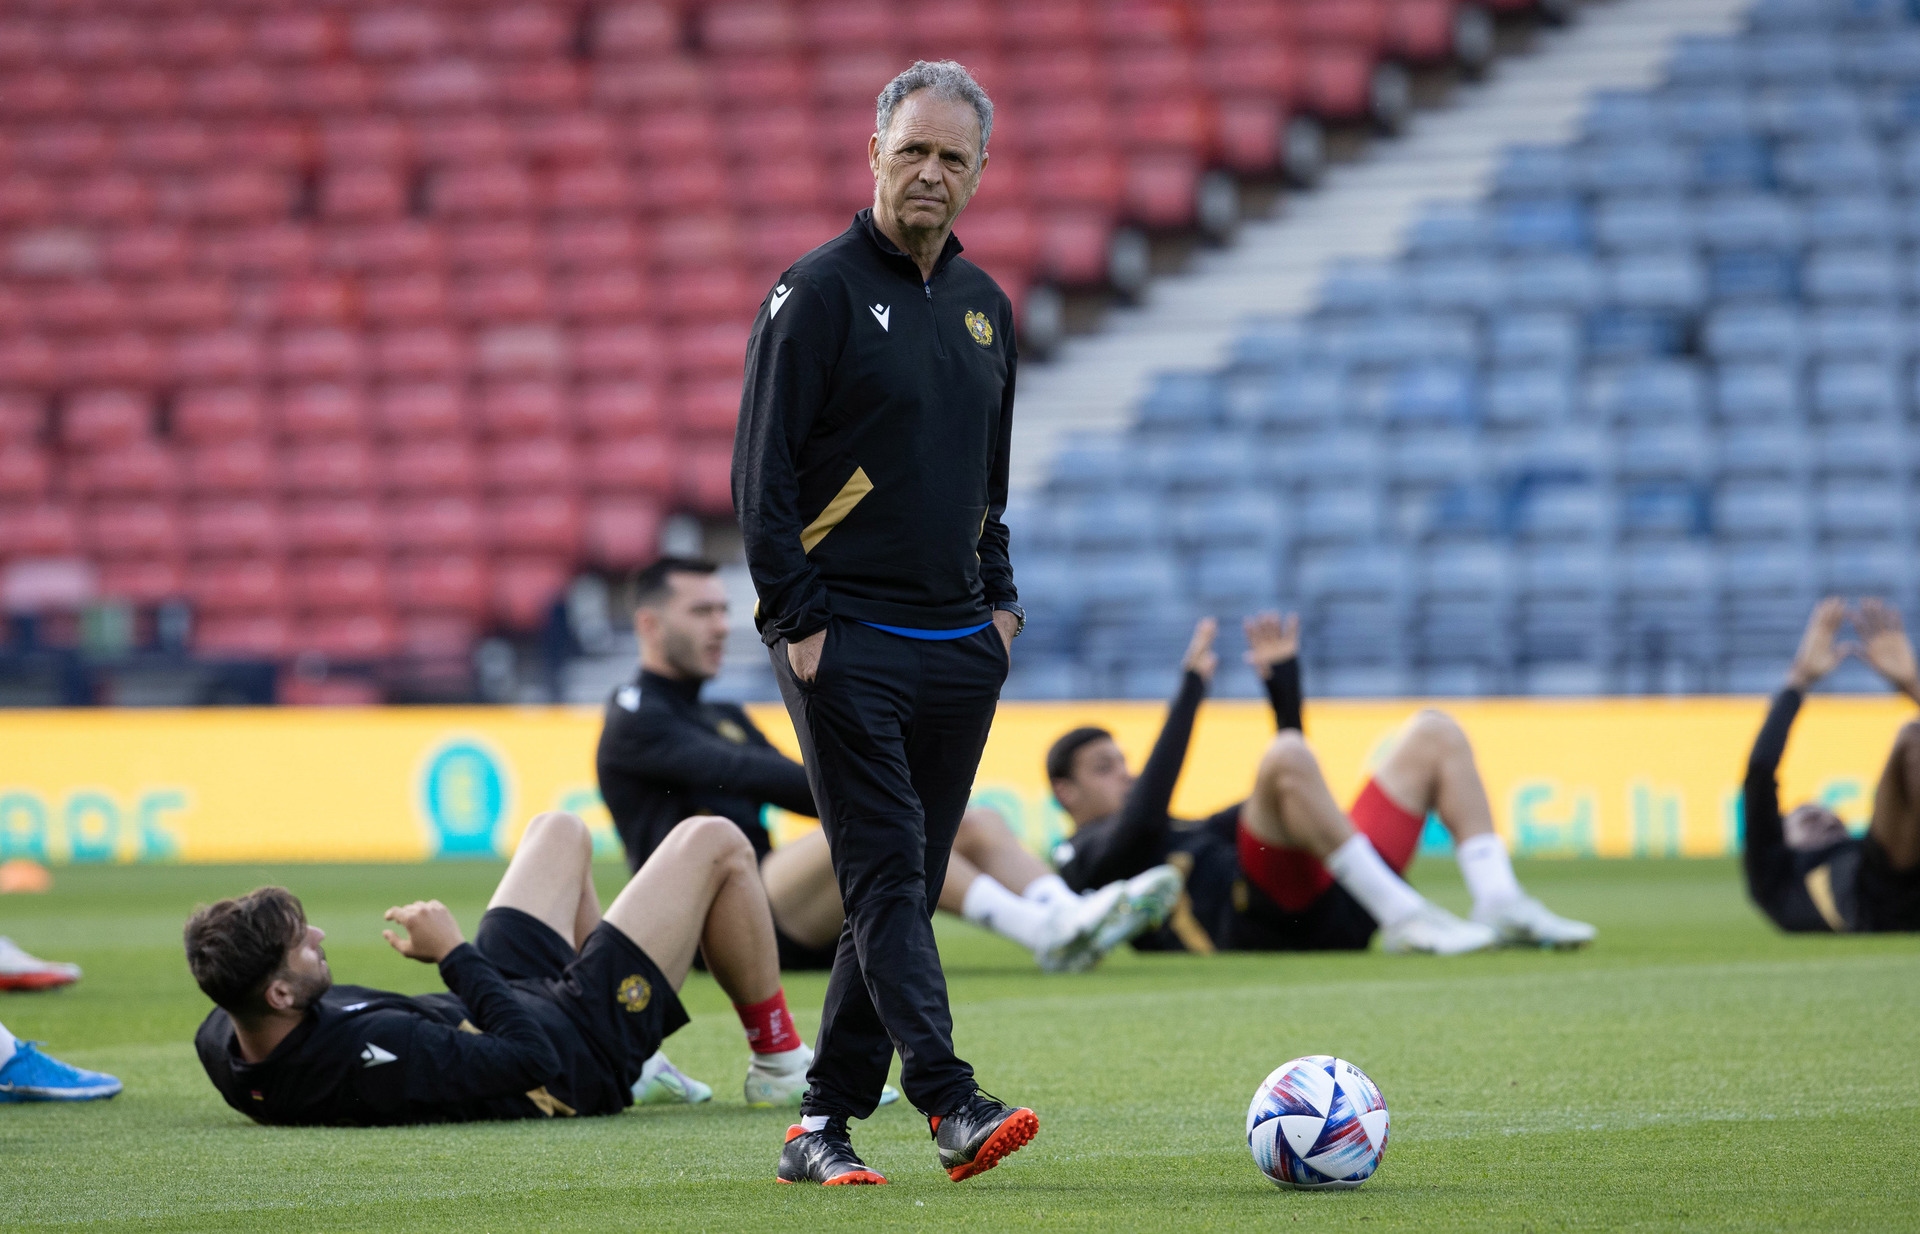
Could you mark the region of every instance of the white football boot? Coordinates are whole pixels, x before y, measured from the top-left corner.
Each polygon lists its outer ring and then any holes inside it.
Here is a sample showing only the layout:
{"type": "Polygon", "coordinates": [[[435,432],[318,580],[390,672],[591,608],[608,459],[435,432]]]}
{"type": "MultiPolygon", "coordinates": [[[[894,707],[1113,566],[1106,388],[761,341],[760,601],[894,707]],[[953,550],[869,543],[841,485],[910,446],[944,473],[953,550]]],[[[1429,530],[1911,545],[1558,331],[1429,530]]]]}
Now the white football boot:
{"type": "Polygon", "coordinates": [[[1557,916],[1534,897],[1524,895],[1487,910],[1477,905],[1472,915],[1474,921],[1492,927],[1503,945],[1567,949],[1582,947],[1594,940],[1598,932],[1593,925],[1557,916]]]}
{"type": "Polygon", "coordinates": [[[1033,949],[1036,962],[1045,972],[1080,972],[1091,968],[1105,952],[1097,946],[1102,935],[1114,918],[1127,912],[1127,884],[1117,881],[1093,892],[1057,902],[1051,910],[1042,942],[1033,949]]]}
{"type": "Polygon", "coordinates": [[[1178,901],[1184,885],[1183,877],[1175,867],[1163,863],[1125,881],[1125,898],[1123,906],[1110,917],[1095,939],[1094,949],[1101,956],[1141,934],[1164,924],[1178,901]]]}
{"type": "MultiPolygon", "coordinates": [[[[813,1047],[803,1044],[793,1050],[774,1055],[754,1054],[744,1081],[744,1098],[750,1108],[799,1107],[807,1089],[807,1074],[814,1057],[813,1047]]],[[[902,1094],[893,1085],[884,1085],[878,1104],[883,1107],[899,1101],[902,1094]]]]}
{"type": "Polygon", "coordinates": [[[1499,937],[1491,926],[1462,919],[1435,904],[1426,901],[1419,910],[1391,926],[1382,929],[1382,951],[1399,954],[1418,953],[1438,955],[1453,955],[1483,950],[1495,946],[1499,937]]]}
{"type": "Polygon", "coordinates": [[[686,1075],[675,1067],[662,1052],[657,1052],[644,1063],[640,1078],[633,1084],[632,1093],[636,1105],[699,1104],[711,1101],[712,1087],[686,1075]]]}
{"type": "Polygon", "coordinates": [[[81,978],[80,966],[69,963],[43,960],[31,955],[7,937],[0,935],[0,990],[38,990],[55,988],[73,984],[81,978]]]}

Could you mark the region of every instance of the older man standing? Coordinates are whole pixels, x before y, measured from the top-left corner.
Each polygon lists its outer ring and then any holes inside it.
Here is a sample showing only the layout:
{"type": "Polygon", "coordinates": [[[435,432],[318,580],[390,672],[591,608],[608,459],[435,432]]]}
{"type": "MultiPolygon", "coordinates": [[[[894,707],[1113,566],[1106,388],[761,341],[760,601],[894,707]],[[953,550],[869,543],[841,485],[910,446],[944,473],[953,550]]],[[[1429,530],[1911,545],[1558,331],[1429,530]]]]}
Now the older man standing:
{"type": "Polygon", "coordinates": [[[733,466],[734,498],[759,599],[757,618],[797,732],[845,909],[800,1123],[789,1130],[777,1177],[832,1184],[885,1182],[853,1152],[846,1121],[872,1113],[897,1048],[906,1096],[928,1117],[941,1164],[956,1182],[989,1168],[1037,1134],[1037,1116],[984,1095],[954,1049],[947,994],[930,920],[1021,623],[1003,523],[1016,358],[1010,301],[986,274],[963,258],[951,226],[979,185],[994,113],[986,93],[956,62],[917,62],[880,93],[869,151],[876,196],[845,233],[796,261],[766,298],[751,335],[733,466]]]}

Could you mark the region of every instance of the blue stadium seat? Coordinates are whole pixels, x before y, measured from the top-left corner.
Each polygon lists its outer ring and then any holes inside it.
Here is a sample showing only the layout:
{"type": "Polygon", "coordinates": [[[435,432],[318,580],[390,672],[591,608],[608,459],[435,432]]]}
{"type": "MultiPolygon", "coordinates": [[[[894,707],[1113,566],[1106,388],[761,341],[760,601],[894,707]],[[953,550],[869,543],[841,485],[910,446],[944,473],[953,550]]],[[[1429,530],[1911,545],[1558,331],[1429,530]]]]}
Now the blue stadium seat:
{"type": "Polygon", "coordinates": [[[1763,139],[1755,137],[1715,137],[1699,143],[1695,150],[1688,184],[1697,191],[1712,192],[1771,188],[1776,172],[1771,146],[1763,139]]]}
{"type": "Polygon", "coordinates": [[[1378,482],[1381,465],[1381,452],[1378,440],[1373,435],[1351,429],[1336,429],[1331,431],[1303,438],[1282,448],[1275,461],[1277,469],[1282,476],[1295,482],[1329,485],[1372,486],[1378,482]]]}
{"type": "Polygon", "coordinates": [[[1419,605],[1412,614],[1410,652],[1418,674],[1415,689],[1424,694],[1476,695],[1503,692],[1512,657],[1511,617],[1508,605],[1493,596],[1464,596],[1440,599],[1419,605]]]}
{"type": "Polygon", "coordinates": [[[1198,429],[1217,423],[1221,416],[1221,382],[1215,374],[1204,372],[1162,372],[1155,376],[1152,386],[1139,405],[1139,423],[1148,427],[1171,429],[1198,429]]]}
{"type": "Polygon", "coordinates": [[[1612,474],[1614,455],[1612,439],[1601,427],[1585,424],[1546,425],[1502,444],[1498,452],[1503,472],[1517,484],[1536,482],[1586,482],[1603,480],[1612,474]]]}
{"type": "Polygon", "coordinates": [[[1826,245],[1878,245],[1899,233],[1899,219],[1889,198],[1880,193],[1834,191],[1815,198],[1805,212],[1806,235],[1811,243],[1826,245]]]}
{"type": "Polygon", "coordinates": [[[1656,96],[1668,133],[1689,140],[1729,136],[1746,136],[1754,130],[1756,122],[1746,91],[1725,86],[1669,89],[1656,96]]]}
{"type": "Polygon", "coordinates": [[[1706,277],[1699,261],[1686,249],[1653,249],[1629,252],[1605,262],[1608,299],[1615,304],[1632,308],[1666,309],[1689,314],[1699,307],[1706,295],[1706,277]]]}
{"type": "Polygon", "coordinates": [[[1597,262],[1587,253],[1537,253],[1508,262],[1505,271],[1508,303],[1517,309],[1586,310],[1599,302],[1602,294],[1602,276],[1597,262]]]}
{"type": "Polygon", "coordinates": [[[1054,458],[1050,471],[1051,485],[1055,490],[1072,492],[1117,490],[1132,479],[1137,472],[1135,455],[1114,440],[1080,440],[1067,443],[1054,458]]]}
{"type": "Polygon", "coordinates": [[[1743,84],[1746,75],[1747,61],[1744,44],[1738,38],[1720,35],[1686,35],[1677,40],[1667,65],[1667,78],[1676,85],[1695,86],[1725,86],[1743,84]]]}
{"type": "Polygon", "coordinates": [[[1651,479],[1705,479],[1712,475],[1716,466],[1716,441],[1700,423],[1694,422],[1631,425],[1617,440],[1615,466],[1618,477],[1624,480],[1651,479]]]}
{"type": "Polygon", "coordinates": [[[1483,451],[1475,433],[1463,426],[1399,433],[1390,438],[1387,460],[1386,478],[1395,485],[1422,487],[1472,482],[1478,478],[1482,468],[1483,451]]]}
{"type": "Polygon", "coordinates": [[[1712,530],[1716,536],[1727,541],[1803,542],[1811,536],[1814,524],[1807,490],[1802,484],[1738,482],[1722,485],[1714,499],[1711,514],[1712,530]]]}
{"type": "Polygon", "coordinates": [[[1644,90],[1599,90],[1591,96],[1582,123],[1582,131],[1589,139],[1600,143],[1623,142],[1643,139],[1666,132],[1666,116],[1655,97],[1644,90]]]}
{"type": "Polygon", "coordinates": [[[1854,596],[1871,595],[1889,599],[1898,604],[1905,604],[1914,592],[1914,567],[1912,550],[1904,540],[1866,540],[1823,547],[1814,557],[1819,584],[1823,591],[1854,596]]]}
{"type": "Polygon", "coordinates": [[[1908,473],[1912,460],[1907,429],[1903,421],[1830,425],[1818,436],[1819,468],[1822,475],[1829,477],[1876,477],[1886,479],[1902,478],[1908,473]]]}
{"type": "Polygon", "coordinates": [[[1157,598],[1181,595],[1181,580],[1172,560],[1163,553],[1149,551],[1089,554],[1078,557],[1078,584],[1086,603],[1125,613],[1151,603],[1157,598]]]}
{"type": "Polygon", "coordinates": [[[1060,500],[1052,517],[1059,540],[1078,549],[1129,548],[1150,546],[1163,541],[1166,531],[1165,518],[1159,501],[1150,495],[1126,494],[1060,500]]]}
{"type": "Polygon", "coordinates": [[[1621,591],[1626,597],[1691,597],[1703,600],[1710,598],[1716,589],[1717,573],[1713,553],[1703,545],[1683,543],[1656,543],[1629,547],[1620,555],[1621,591]]]}
{"type": "Polygon", "coordinates": [[[1720,365],[1715,377],[1715,404],[1719,419],[1727,424],[1742,425],[1749,423],[1798,419],[1802,416],[1805,401],[1796,366],[1786,363],[1753,362],[1720,365]]]}
{"type": "Polygon", "coordinates": [[[1521,145],[1507,146],[1492,178],[1495,195],[1511,198],[1565,197],[1582,192],[1587,186],[1582,163],[1563,145],[1521,145]]]}
{"type": "Polygon", "coordinates": [[[1419,539],[1429,542],[1484,542],[1506,527],[1506,504],[1499,493],[1486,483],[1470,482],[1449,485],[1432,494],[1427,500],[1414,531],[1419,539]]]}
{"type": "Polygon", "coordinates": [[[1743,605],[1761,609],[1780,604],[1792,605],[1791,630],[1795,642],[1803,627],[1817,589],[1817,573],[1814,564],[1818,552],[1802,541],[1788,544],[1762,543],[1729,546],[1722,549],[1718,564],[1718,581],[1724,601],[1733,609],[1743,605]]]}
{"type": "Polygon", "coordinates": [[[1494,217],[1496,236],[1501,247],[1510,252],[1530,253],[1585,249],[1588,244],[1588,228],[1585,207],[1577,197],[1502,202],[1496,206],[1494,217]]]}
{"type": "Polygon", "coordinates": [[[1831,6],[1828,0],[1758,0],[1747,10],[1747,20],[1751,29],[1763,32],[1821,30],[1827,29],[1831,6]]]}
{"type": "Polygon", "coordinates": [[[1237,367],[1255,369],[1271,369],[1303,363],[1317,357],[1315,334],[1309,326],[1297,319],[1257,319],[1248,323],[1231,347],[1231,363],[1237,367]]]}
{"type": "Polygon", "coordinates": [[[1878,144],[1863,135],[1847,139],[1828,135],[1787,144],[1779,152],[1774,164],[1780,181],[1787,188],[1805,193],[1883,190],[1890,178],[1878,144]]]}
{"type": "Polygon", "coordinates": [[[1495,368],[1488,375],[1485,403],[1485,421],[1491,427],[1507,429],[1531,428],[1551,423],[1564,423],[1574,418],[1576,403],[1572,373],[1569,369],[1558,365],[1527,365],[1495,368]]]}
{"type": "Polygon", "coordinates": [[[1861,482],[1849,480],[1822,484],[1816,493],[1816,519],[1821,536],[1830,540],[1891,540],[1904,536],[1908,526],[1908,512],[1902,486],[1889,482],[1861,482]]]}
{"type": "Polygon", "coordinates": [[[1407,271],[1415,302],[1428,309],[1486,312],[1498,306],[1504,299],[1505,286],[1498,265],[1482,256],[1458,256],[1451,255],[1409,261],[1407,271]]]}
{"type": "Polygon", "coordinates": [[[1747,55],[1750,81],[1773,86],[1816,85],[1828,83],[1838,75],[1838,51],[1830,40],[1794,32],[1752,38],[1749,43],[1747,55]]]}
{"type": "Polygon", "coordinates": [[[1854,303],[1895,304],[1902,294],[1898,254],[1888,247],[1819,247],[1809,253],[1802,266],[1802,283],[1808,298],[1817,301],[1854,303]]]}
{"type": "Polygon", "coordinates": [[[1766,249],[1784,251],[1796,249],[1804,240],[1804,223],[1798,209],[1790,202],[1774,194],[1734,192],[1706,197],[1697,203],[1697,233],[1702,243],[1711,248],[1738,250],[1766,249]]]}
{"type": "Polygon", "coordinates": [[[1670,480],[1660,483],[1634,483],[1624,486],[1620,496],[1619,529],[1623,536],[1634,539],[1671,539],[1697,537],[1706,534],[1708,522],[1708,507],[1704,488],[1694,483],[1670,480]]]}
{"type": "Polygon", "coordinates": [[[1820,307],[1808,316],[1807,332],[1813,352],[1822,358],[1865,360],[1896,364],[1905,359],[1913,344],[1909,321],[1887,306],[1838,306],[1820,307]]]}
{"type": "Polygon", "coordinates": [[[1898,370],[1893,364],[1871,361],[1829,361],[1814,366],[1812,382],[1813,411],[1822,420],[1856,420],[1891,421],[1902,417],[1904,399],[1898,370]]]}
{"type": "Polygon", "coordinates": [[[1817,139],[1823,136],[1859,134],[1865,130],[1866,116],[1858,95],[1847,89],[1831,85],[1811,85],[1761,93],[1755,100],[1755,118],[1760,128],[1782,139],[1817,139]]]}
{"type": "MultiPolygon", "coordinates": [[[[1088,689],[1076,659],[1068,654],[1038,654],[1031,648],[1023,647],[1022,654],[1014,663],[1001,693],[1003,698],[1015,700],[1046,701],[1065,701],[1088,697],[1096,692],[1088,689]]],[[[1027,635],[1037,632],[1037,627],[1029,624],[1027,635]]]]}
{"type": "Polygon", "coordinates": [[[1348,544],[1377,539],[1382,531],[1382,513],[1377,495],[1371,491],[1342,486],[1309,488],[1298,496],[1294,533],[1296,542],[1304,544],[1348,544]]]}
{"type": "Polygon", "coordinates": [[[1799,287],[1799,264],[1794,254],[1772,249],[1714,250],[1706,260],[1707,284],[1711,299],[1723,303],[1745,302],[1780,303],[1797,298],[1799,287]]]}
{"type": "Polygon", "coordinates": [[[1602,542],[1611,540],[1617,529],[1617,503],[1609,490],[1595,484],[1548,483],[1527,486],[1515,504],[1515,529],[1521,538],[1531,541],[1581,541],[1602,542]]]}
{"type": "Polygon", "coordinates": [[[1196,598],[1203,604],[1215,604],[1251,611],[1276,603],[1278,596],[1278,574],[1272,554],[1255,549],[1240,548],[1203,551],[1194,560],[1194,589],[1196,598]]]}
{"type": "Polygon", "coordinates": [[[1365,599],[1398,601],[1409,593],[1411,580],[1406,553],[1396,545],[1376,541],[1355,543],[1342,547],[1310,550],[1301,554],[1294,571],[1294,591],[1308,604],[1334,599],[1365,599]]]}
{"type": "Polygon", "coordinates": [[[1676,360],[1656,360],[1598,369],[1587,379],[1584,403],[1590,416],[1603,421],[1629,421],[1668,424],[1702,420],[1706,404],[1704,375],[1696,365],[1676,360]]]}
{"type": "Polygon", "coordinates": [[[1611,548],[1596,544],[1557,544],[1524,548],[1515,558],[1518,595],[1530,603],[1545,598],[1568,596],[1611,597],[1617,585],[1617,572],[1611,548]]]}
{"type": "Polygon", "coordinates": [[[1916,132],[1903,139],[1895,149],[1892,160],[1891,173],[1898,184],[1910,195],[1920,189],[1920,132],[1916,132]]]}
{"type": "Polygon", "coordinates": [[[1696,241],[1692,210],[1683,197],[1669,194],[1653,195],[1636,194],[1604,197],[1596,205],[1593,217],[1594,234],[1599,244],[1609,249],[1624,251],[1651,249],[1675,250],[1690,246],[1696,241]]]}
{"type": "Polygon", "coordinates": [[[1237,423],[1287,432],[1317,431],[1345,419],[1352,401],[1345,371],[1341,366],[1322,363],[1280,369],[1261,381],[1248,382],[1243,401],[1238,393],[1229,396],[1229,413],[1237,423]]]}
{"type": "Polygon", "coordinates": [[[1183,438],[1145,452],[1169,489],[1221,491],[1253,483],[1270,469],[1257,440],[1242,434],[1223,432],[1183,438]]]}
{"type": "Polygon", "coordinates": [[[1267,554],[1289,537],[1289,507],[1270,492],[1254,489],[1203,494],[1170,504],[1167,511],[1170,528],[1178,541],[1199,552],[1219,548],[1255,548],[1267,554]]]}
{"type": "Polygon", "coordinates": [[[1336,263],[1329,271],[1319,290],[1318,302],[1324,312],[1346,314],[1387,312],[1403,308],[1409,298],[1406,278],[1400,266],[1395,262],[1350,260],[1336,263]]]}
{"type": "Polygon", "coordinates": [[[1416,585],[1421,599],[1476,597],[1502,600],[1515,586],[1513,555],[1502,545],[1489,542],[1438,545],[1422,552],[1415,557],[1416,585]]]}
{"type": "Polygon", "coordinates": [[[1717,307],[1707,317],[1703,331],[1704,349],[1709,356],[1720,362],[1792,359],[1798,357],[1804,348],[1804,324],[1797,308],[1787,304],[1755,304],[1717,307]]]}
{"type": "Polygon", "coordinates": [[[1622,361],[1680,354],[1688,338],[1688,316],[1680,309],[1612,306],[1592,311],[1586,319],[1586,348],[1594,360],[1622,361]]]}
{"type": "Polygon", "coordinates": [[[1449,256],[1484,256],[1492,250],[1495,238],[1492,222],[1487,213],[1476,203],[1443,202],[1426,207],[1408,230],[1406,244],[1408,254],[1415,258],[1449,256]]]}
{"type": "Polygon", "coordinates": [[[1387,424],[1397,426],[1436,425],[1467,425],[1477,420],[1480,395],[1477,370],[1461,364],[1429,363],[1402,367],[1392,374],[1387,389],[1384,411],[1387,424]]]}
{"type": "Polygon", "coordinates": [[[1499,312],[1492,316],[1489,327],[1489,347],[1491,360],[1498,365],[1535,364],[1570,367],[1579,363],[1583,355],[1583,339],[1580,320],[1568,312],[1544,311],[1499,312]]]}
{"type": "MultiPolygon", "coordinates": [[[[1582,151],[1582,161],[1592,186],[1614,192],[1675,193],[1685,190],[1694,176],[1687,149],[1679,144],[1655,139],[1642,139],[1628,142],[1595,144],[1582,151]]],[[[1570,242],[1556,247],[1575,247],[1570,242]]]]}
{"type": "Polygon", "coordinates": [[[1064,553],[1021,550],[1019,560],[1019,589],[1023,602],[1035,612],[1049,614],[1047,640],[1073,629],[1081,607],[1081,597],[1074,560],[1064,553]]]}
{"type": "Polygon", "coordinates": [[[1767,477],[1777,479],[1805,476],[1812,468],[1813,442],[1805,427],[1795,422],[1765,423],[1739,424],[1720,438],[1718,462],[1721,475],[1730,478],[1767,477]]]}

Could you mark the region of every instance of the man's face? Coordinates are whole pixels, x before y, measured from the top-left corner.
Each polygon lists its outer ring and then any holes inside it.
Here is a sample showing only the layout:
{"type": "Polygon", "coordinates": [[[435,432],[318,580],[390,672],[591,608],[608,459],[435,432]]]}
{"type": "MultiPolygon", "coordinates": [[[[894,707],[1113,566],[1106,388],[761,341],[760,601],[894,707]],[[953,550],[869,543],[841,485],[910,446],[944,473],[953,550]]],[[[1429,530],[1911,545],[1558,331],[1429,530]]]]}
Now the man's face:
{"type": "Polygon", "coordinates": [[[1789,847],[1802,850],[1816,850],[1849,838],[1850,834],[1844,822],[1829,809],[1814,803],[1807,803],[1793,809],[1783,820],[1783,838],[1789,847]]]}
{"type": "Polygon", "coordinates": [[[1085,823],[1113,815],[1121,809],[1134,782],[1124,754],[1112,738],[1097,738],[1075,752],[1072,762],[1073,775],[1068,779],[1056,781],[1053,786],[1056,797],[1067,812],[1078,823],[1085,823]]]}
{"type": "Polygon", "coordinates": [[[270,983],[270,989],[277,986],[288,1009],[303,1010],[331,988],[331,973],[321,944],[325,936],[321,929],[309,924],[300,940],[289,949],[285,963],[270,983]]]}
{"type": "Polygon", "coordinates": [[[717,674],[723,661],[728,633],[728,604],[725,588],[716,574],[676,573],[668,575],[669,594],[655,603],[638,608],[635,617],[636,630],[648,668],[675,679],[706,681],[717,674]]]}
{"type": "Polygon", "coordinates": [[[904,99],[894,112],[887,132],[870,138],[870,161],[876,181],[876,214],[907,232],[938,233],[946,231],[977,189],[984,160],[978,116],[971,105],[961,100],[935,97],[929,90],[920,90],[904,99]]]}

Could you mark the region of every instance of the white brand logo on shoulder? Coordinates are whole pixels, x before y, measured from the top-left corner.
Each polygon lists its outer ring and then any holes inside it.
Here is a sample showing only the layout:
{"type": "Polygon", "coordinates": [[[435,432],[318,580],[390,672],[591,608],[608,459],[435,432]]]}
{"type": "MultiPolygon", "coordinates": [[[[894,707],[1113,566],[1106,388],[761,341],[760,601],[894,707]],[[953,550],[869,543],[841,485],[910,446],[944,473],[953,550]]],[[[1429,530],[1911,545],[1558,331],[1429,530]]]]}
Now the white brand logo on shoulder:
{"type": "Polygon", "coordinates": [[[782,284],[776,287],[771,295],[769,305],[769,318],[771,319],[776,316],[791,293],[791,289],[782,284]]]}
{"type": "Polygon", "coordinates": [[[340,1009],[342,1013],[349,1013],[356,1012],[365,1008],[370,1004],[366,1001],[362,1001],[344,1006],[340,1009]]]}
{"type": "Polygon", "coordinates": [[[869,306],[869,310],[883,330],[890,333],[890,306],[876,305],[869,306]]]}
{"type": "Polygon", "coordinates": [[[628,685],[620,689],[616,695],[616,702],[622,708],[630,712],[636,712],[640,701],[640,691],[636,686],[628,685]]]}
{"type": "Polygon", "coordinates": [[[360,1055],[366,1069],[397,1061],[397,1055],[389,1052],[375,1044],[369,1042],[360,1055]]]}

